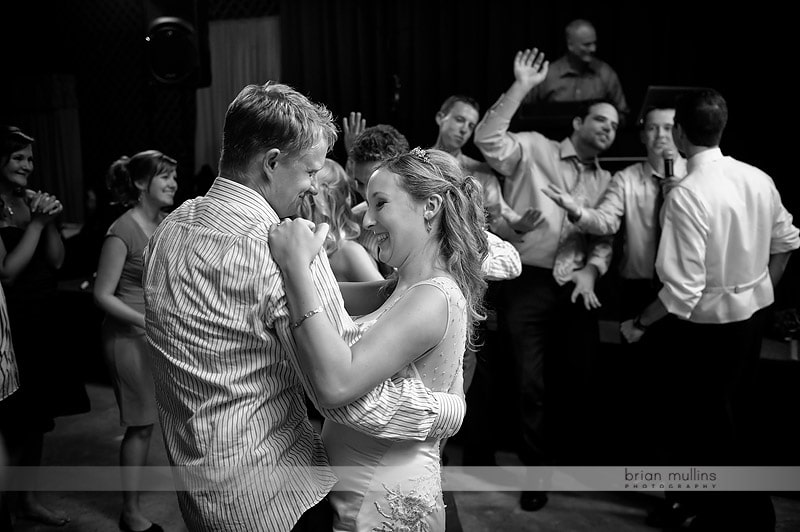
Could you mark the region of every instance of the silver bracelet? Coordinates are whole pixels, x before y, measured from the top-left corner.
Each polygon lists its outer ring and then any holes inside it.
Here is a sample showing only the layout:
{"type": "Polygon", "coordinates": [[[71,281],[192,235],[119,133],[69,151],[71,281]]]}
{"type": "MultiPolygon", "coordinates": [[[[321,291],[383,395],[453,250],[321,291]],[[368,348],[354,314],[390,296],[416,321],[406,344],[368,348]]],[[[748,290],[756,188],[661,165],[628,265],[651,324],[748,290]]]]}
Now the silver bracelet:
{"type": "Polygon", "coordinates": [[[323,311],[323,306],[318,306],[318,307],[307,312],[300,317],[297,321],[292,324],[292,329],[296,329],[301,326],[304,321],[309,318],[323,311]]]}

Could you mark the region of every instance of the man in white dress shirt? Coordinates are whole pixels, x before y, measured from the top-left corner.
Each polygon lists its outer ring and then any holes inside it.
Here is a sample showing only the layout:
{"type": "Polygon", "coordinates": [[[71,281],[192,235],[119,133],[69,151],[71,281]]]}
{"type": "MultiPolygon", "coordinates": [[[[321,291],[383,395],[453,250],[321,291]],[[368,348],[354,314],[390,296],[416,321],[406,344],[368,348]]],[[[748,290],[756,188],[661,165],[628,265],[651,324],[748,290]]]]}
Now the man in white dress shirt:
{"type": "MultiPolygon", "coordinates": [[[[619,281],[619,320],[623,321],[637,316],[657,295],[661,285],[655,272],[655,259],[659,244],[663,202],[666,193],[687,174],[686,159],[677,155],[673,137],[675,104],[663,104],[646,109],[640,125],[640,138],[646,149],[646,160],[628,166],[615,173],[600,203],[594,208],[582,208],[562,189],[551,183],[543,192],[563,208],[578,227],[592,234],[619,234],[622,252],[618,267],[619,281]],[[668,171],[667,164],[673,164],[668,171]]],[[[661,334],[669,331],[668,320],[662,320],[650,329],[642,341],[619,346],[620,363],[623,371],[615,373],[626,388],[631,399],[626,406],[630,421],[624,424],[630,439],[641,438],[642,442],[634,447],[635,456],[626,455],[636,462],[651,463],[663,454],[661,432],[663,428],[660,417],[654,414],[662,408],[663,395],[651,393],[662,385],[656,384],[662,364],[667,363],[672,354],[664,352],[661,334]]],[[[657,527],[678,526],[694,513],[685,505],[667,498],[648,515],[647,523],[657,527]]]]}
{"type": "Polygon", "coordinates": [[[675,153],[676,149],[672,133],[674,122],[675,108],[663,106],[647,109],[640,125],[640,139],[646,149],[646,160],[628,166],[615,173],[600,203],[594,208],[580,207],[572,196],[553,183],[542,191],[564,209],[577,227],[589,233],[599,235],[613,235],[622,229],[622,253],[619,264],[619,274],[621,281],[620,312],[623,319],[634,317],[655,297],[659,285],[655,272],[655,260],[660,234],[660,215],[664,194],[686,175],[686,160],[675,153]],[[665,176],[665,158],[671,159],[670,177],[665,176]]]}
{"type": "MultiPolygon", "coordinates": [[[[759,169],[722,154],[719,145],[729,115],[724,97],[712,89],[688,92],[677,101],[674,133],[677,147],[688,157],[688,174],[667,196],[662,234],[655,267],[663,286],[656,299],[635,319],[624,321],[620,327],[628,342],[638,341],[652,324],[670,314],[675,315],[668,338],[673,356],[667,377],[673,402],[664,412],[665,432],[671,444],[671,466],[719,466],[752,465],[756,458],[749,451],[753,436],[749,431],[756,399],[754,381],[759,361],[765,308],[774,302],[774,290],[786,266],[790,252],[800,247],[800,237],[771,178],[759,169]]],[[[775,530],[775,513],[767,492],[688,492],[697,514],[690,526],[696,530],[775,530]]]]}
{"type": "MultiPolygon", "coordinates": [[[[507,333],[514,362],[520,421],[518,455],[525,466],[548,466],[554,462],[574,466],[594,462],[596,447],[585,443],[599,433],[593,428],[605,414],[595,409],[597,401],[590,391],[596,384],[594,371],[599,343],[597,313],[600,303],[595,291],[596,281],[607,271],[611,258],[611,238],[585,234],[568,219],[566,213],[541,192],[550,182],[566,188],[586,206],[596,206],[612,178],[611,173],[599,166],[598,155],[610,148],[616,137],[619,113],[609,101],[586,101],[571,120],[572,133],[561,141],[550,139],[536,131],[509,132],[509,125],[525,95],[546,78],[548,65],[543,53],[534,48],[518,52],[513,61],[514,82],[487,112],[476,127],[474,141],[489,165],[505,178],[504,197],[515,211],[524,212],[530,207],[540,212],[540,223],[514,241],[523,265],[521,276],[507,282],[500,291],[497,310],[500,329],[507,333]]],[[[527,511],[538,511],[549,501],[544,490],[524,490],[520,496],[520,507],[527,511]]]]}

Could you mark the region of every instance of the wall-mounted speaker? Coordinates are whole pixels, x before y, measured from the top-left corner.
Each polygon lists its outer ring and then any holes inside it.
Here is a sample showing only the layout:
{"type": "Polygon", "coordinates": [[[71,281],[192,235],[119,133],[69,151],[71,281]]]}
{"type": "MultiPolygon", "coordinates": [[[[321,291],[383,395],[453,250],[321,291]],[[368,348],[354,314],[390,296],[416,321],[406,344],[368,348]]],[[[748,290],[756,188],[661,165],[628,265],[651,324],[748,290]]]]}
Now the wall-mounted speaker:
{"type": "Polygon", "coordinates": [[[210,57],[208,37],[208,11],[207,0],[144,0],[146,57],[148,69],[152,81],[160,84],[195,87],[207,87],[211,84],[210,57]]]}

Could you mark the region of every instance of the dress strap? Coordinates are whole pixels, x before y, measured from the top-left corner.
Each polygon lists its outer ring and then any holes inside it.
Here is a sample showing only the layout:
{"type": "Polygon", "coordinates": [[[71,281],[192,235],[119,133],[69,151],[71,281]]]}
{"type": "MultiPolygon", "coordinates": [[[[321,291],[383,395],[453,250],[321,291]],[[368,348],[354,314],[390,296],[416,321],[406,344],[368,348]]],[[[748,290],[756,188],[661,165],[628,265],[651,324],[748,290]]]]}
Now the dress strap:
{"type": "Polygon", "coordinates": [[[410,365],[413,371],[416,378],[417,379],[424,382],[421,376],[415,363],[416,362],[411,362],[410,365]]]}

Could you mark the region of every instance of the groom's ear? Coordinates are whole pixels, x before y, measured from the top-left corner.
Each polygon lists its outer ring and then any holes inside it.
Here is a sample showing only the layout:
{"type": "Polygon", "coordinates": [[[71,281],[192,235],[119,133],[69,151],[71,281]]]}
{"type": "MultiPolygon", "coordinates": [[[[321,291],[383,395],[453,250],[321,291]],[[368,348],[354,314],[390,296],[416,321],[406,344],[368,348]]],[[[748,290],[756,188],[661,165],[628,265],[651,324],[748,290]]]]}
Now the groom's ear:
{"type": "Polygon", "coordinates": [[[278,163],[278,159],[282,152],[277,148],[272,148],[267,151],[264,155],[262,161],[262,168],[265,173],[271,178],[273,174],[278,163]]]}

